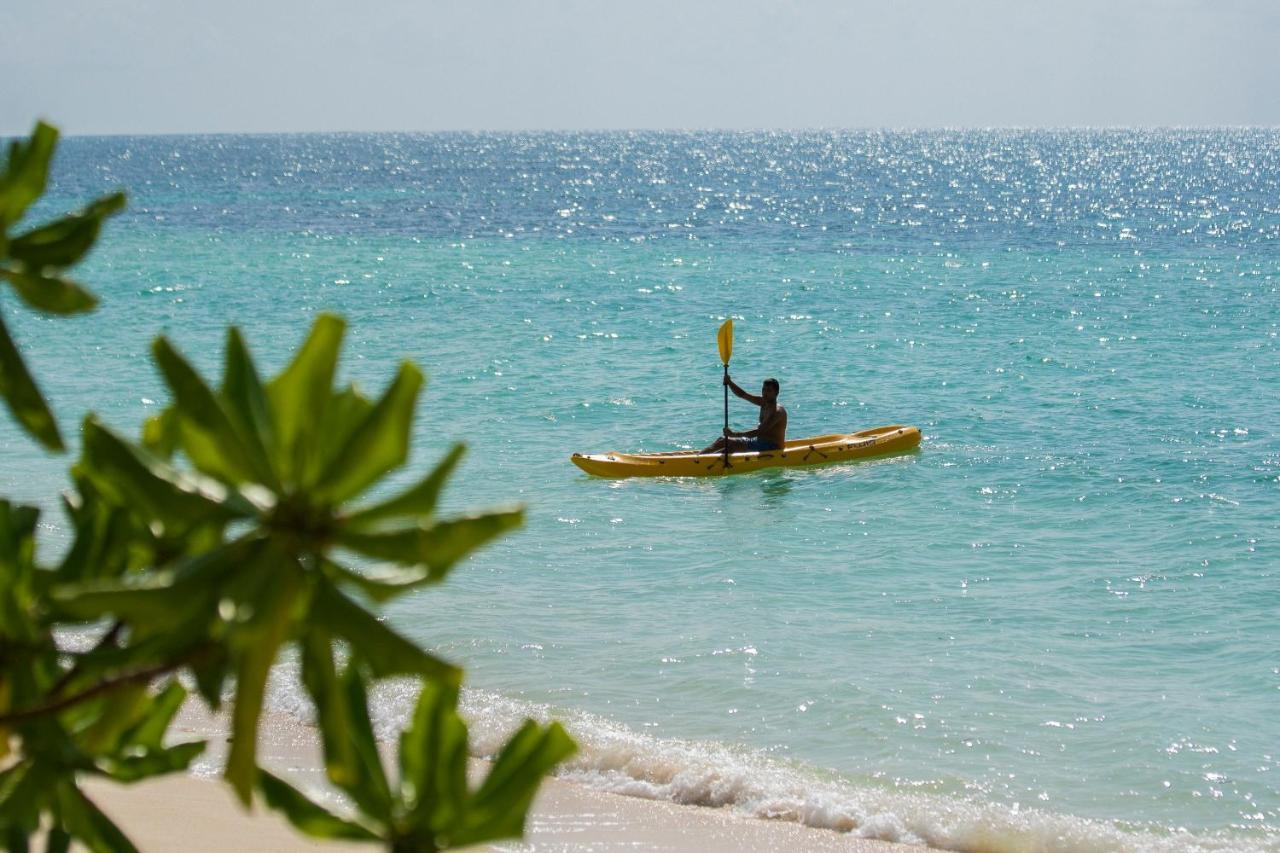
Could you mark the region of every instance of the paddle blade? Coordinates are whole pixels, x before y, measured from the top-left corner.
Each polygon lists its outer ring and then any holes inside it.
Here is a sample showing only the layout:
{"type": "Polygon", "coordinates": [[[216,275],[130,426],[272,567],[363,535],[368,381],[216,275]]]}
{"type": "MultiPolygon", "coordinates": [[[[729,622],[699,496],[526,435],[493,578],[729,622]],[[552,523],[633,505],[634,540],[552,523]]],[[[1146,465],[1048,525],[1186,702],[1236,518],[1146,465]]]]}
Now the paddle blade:
{"type": "Polygon", "coordinates": [[[731,359],[733,344],[733,323],[732,319],[727,319],[720,328],[717,334],[717,339],[720,357],[723,364],[727,365],[731,359]]]}

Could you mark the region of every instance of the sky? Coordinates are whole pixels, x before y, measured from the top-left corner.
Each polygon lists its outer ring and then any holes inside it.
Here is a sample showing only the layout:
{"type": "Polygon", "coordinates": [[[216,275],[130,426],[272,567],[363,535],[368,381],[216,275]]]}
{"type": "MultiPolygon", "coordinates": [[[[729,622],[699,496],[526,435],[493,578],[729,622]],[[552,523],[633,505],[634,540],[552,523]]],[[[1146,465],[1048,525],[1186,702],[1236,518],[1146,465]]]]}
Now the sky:
{"type": "Polygon", "coordinates": [[[902,127],[1280,125],[1280,0],[630,0],[110,0],[0,0],[0,135],[24,132],[41,116],[74,134],[135,133],[592,129],[769,129],[902,127]]]}

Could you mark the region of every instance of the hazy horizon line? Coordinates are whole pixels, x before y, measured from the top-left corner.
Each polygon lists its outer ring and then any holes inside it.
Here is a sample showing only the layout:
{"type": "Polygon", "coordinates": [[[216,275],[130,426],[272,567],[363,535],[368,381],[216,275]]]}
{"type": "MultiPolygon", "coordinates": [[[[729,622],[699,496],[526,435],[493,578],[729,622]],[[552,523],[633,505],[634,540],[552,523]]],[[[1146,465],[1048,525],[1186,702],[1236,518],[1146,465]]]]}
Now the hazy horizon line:
{"type": "MultiPolygon", "coordinates": [[[[606,127],[584,128],[549,127],[503,128],[396,129],[220,130],[63,132],[57,122],[42,118],[47,123],[59,128],[62,138],[225,136],[385,135],[496,135],[571,134],[594,135],[621,134],[808,134],[869,133],[972,132],[1033,132],[1182,131],[1280,131],[1280,124],[1169,124],[1029,125],[946,125],[755,127],[606,127]]],[[[0,138],[9,139],[23,137],[31,133],[29,129],[16,132],[0,132],[0,138]]]]}

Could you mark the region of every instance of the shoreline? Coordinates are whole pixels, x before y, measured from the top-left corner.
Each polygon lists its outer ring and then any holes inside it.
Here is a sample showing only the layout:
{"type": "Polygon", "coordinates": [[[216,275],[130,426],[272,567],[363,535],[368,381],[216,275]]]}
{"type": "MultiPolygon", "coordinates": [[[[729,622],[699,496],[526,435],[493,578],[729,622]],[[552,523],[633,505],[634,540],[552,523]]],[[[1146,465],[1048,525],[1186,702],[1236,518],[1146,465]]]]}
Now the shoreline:
{"type": "MultiPolygon", "coordinates": [[[[699,802],[650,795],[656,788],[633,774],[634,785],[600,786],[578,777],[571,758],[565,776],[546,778],[531,808],[524,837],[468,849],[529,853],[540,851],[583,853],[625,849],[728,853],[802,850],[817,853],[901,853],[926,849],[1004,851],[1125,851],[1129,853],[1207,853],[1280,852],[1273,839],[1214,837],[1178,830],[1153,832],[1059,814],[939,801],[928,804],[926,819],[898,811],[905,801],[870,803],[870,808],[831,812],[819,803],[806,803],[802,810],[818,810],[806,817],[786,798],[762,810],[737,808],[732,800],[717,797],[699,802]],[[808,822],[816,814],[823,822],[808,822]]],[[[192,853],[221,853],[226,850],[292,853],[323,850],[373,850],[374,846],[307,838],[257,800],[252,813],[244,810],[220,777],[228,743],[225,715],[211,713],[195,698],[181,710],[170,733],[173,742],[206,738],[209,748],[183,773],[127,785],[90,779],[85,790],[143,851],[183,850],[192,853]]],[[[316,729],[289,709],[265,709],[259,733],[259,763],[340,814],[345,810],[342,798],[326,781],[316,729]]],[[[379,743],[385,766],[395,768],[393,745],[384,728],[379,743]]],[[[484,753],[498,733],[472,731],[471,746],[484,753]]],[[[483,758],[469,760],[473,786],[478,783],[489,763],[483,758]]],[[[599,750],[600,744],[587,744],[584,751],[599,750]]]]}
{"type": "MultiPolygon", "coordinates": [[[[521,850],[594,851],[628,848],[717,853],[789,850],[803,850],[818,853],[894,853],[918,848],[780,820],[768,820],[725,808],[680,804],[599,790],[582,783],[553,777],[545,780],[532,807],[523,841],[512,840],[470,849],[513,851],[521,850]]],[[[101,808],[112,817],[143,852],[181,849],[190,853],[217,853],[227,850],[289,853],[318,850],[372,850],[372,845],[310,839],[293,829],[284,818],[256,802],[253,812],[244,811],[218,775],[225,752],[225,727],[199,703],[188,702],[172,729],[178,740],[199,736],[209,739],[209,749],[192,765],[192,771],[129,785],[93,780],[85,787],[101,808]]],[[[330,805],[338,799],[325,782],[314,729],[279,711],[264,712],[259,745],[259,763],[330,805]]],[[[487,762],[473,758],[472,773],[482,773],[487,762]]]]}
{"type": "MultiPolygon", "coordinates": [[[[531,810],[523,841],[513,840],[466,849],[498,851],[554,850],[563,852],[629,849],[726,853],[801,850],[816,853],[892,853],[923,848],[861,838],[789,822],[764,820],[721,809],[649,800],[596,790],[580,784],[554,778],[546,780],[531,810]]],[[[86,791],[119,824],[142,852],[180,849],[188,853],[218,853],[231,849],[246,853],[297,853],[322,850],[348,851],[377,849],[372,845],[311,839],[298,832],[281,817],[257,804],[253,812],[243,811],[228,787],[218,779],[182,775],[126,786],[92,781],[86,791]]]]}

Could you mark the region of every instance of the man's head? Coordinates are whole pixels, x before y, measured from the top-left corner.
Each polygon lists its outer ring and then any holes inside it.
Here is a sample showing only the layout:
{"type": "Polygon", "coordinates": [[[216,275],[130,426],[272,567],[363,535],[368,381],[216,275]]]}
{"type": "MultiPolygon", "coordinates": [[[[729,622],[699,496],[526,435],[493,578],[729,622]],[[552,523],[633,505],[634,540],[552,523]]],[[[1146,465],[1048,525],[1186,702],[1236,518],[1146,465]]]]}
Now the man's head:
{"type": "Polygon", "coordinates": [[[769,378],[763,381],[761,397],[769,401],[776,401],[780,390],[780,386],[778,380],[774,378],[769,378]]]}

